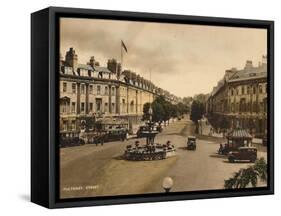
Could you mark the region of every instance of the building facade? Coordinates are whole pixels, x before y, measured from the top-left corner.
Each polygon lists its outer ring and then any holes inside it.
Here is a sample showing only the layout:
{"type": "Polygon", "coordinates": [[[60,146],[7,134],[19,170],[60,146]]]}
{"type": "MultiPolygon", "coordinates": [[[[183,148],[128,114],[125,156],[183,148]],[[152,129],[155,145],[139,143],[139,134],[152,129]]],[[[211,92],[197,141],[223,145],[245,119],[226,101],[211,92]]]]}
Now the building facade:
{"type": "Polygon", "coordinates": [[[245,66],[241,71],[234,68],[225,71],[225,75],[224,76],[213,89],[208,99],[206,109],[209,120],[216,128],[231,128],[241,127],[248,130],[249,132],[257,137],[263,137],[267,132],[267,106],[268,108],[267,99],[267,61],[266,56],[263,56],[262,60],[256,68],[251,61],[247,61],[245,66]]]}
{"type": "Polygon", "coordinates": [[[61,132],[74,131],[78,132],[87,127],[89,129],[93,128],[94,122],[98,119],[110,117],[113,121],[118,120],[128,121],[128,127],[132,128],[134,124],[140,123],[143,113],[143,107],[145,103],[152,102],[156,96],[163,95],[168,100],[177,104],[178,98],[170,93],[155,86],[152,82],[147,80],[133,72],[129,70],[121,71],[121,65],[114,59],[109,59],[107,63],[107,67],[102,67],[92,56],[87,64],[78,64],[78,56],[72,47],[66,53],[64,60],[61,56],[60,67],[60,128],[61,132]]]}

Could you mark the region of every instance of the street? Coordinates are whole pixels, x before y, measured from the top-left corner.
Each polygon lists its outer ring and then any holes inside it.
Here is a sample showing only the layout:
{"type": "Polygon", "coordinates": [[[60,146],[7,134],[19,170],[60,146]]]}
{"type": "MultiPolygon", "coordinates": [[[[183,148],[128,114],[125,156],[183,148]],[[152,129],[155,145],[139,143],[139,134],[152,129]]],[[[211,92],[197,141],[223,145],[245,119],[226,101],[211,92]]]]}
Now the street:
{"type": "MultiPolygon", "coordinates": [[[[197,140],[197,147],[196,151],[190,151],[186,150],[187,135],[193,135],[194,125],[187,117],[179,121],[171,122],[168,126],[164,128],[163,132],[157,135],[155,141],[157,143],[166,143],[168,139],[176,148],[177,155],[166,160],[150,161],[129,161],[123,160],[122,156],[127,144],[133,144],[138,139],[131,139],[123,142],[119,141],[106,143],[102,146],[98,146],[91,144],[68,148],[62,148],[60,151],[60,178],[61,198],[82,197],[87,197],[134,194],[153,193],[163,192],[162,185],[163,177],[170,176],[175,183],[170,192],[181,191],[187,191],[217,189],[223,189],[224,180],[229,178],[235,172],[252,164],[250,163],[229,163],[225,156],[221,156],[216,153],[223,138],[217,138],[204,136],[200,136],[197,140]]],[[[264,157],[266,160],[266,151],[262,150],[258,152],[258,157],[264,157]]],[[[139,140],[141,144],[145,144],[145,138],[139,140]]]]}

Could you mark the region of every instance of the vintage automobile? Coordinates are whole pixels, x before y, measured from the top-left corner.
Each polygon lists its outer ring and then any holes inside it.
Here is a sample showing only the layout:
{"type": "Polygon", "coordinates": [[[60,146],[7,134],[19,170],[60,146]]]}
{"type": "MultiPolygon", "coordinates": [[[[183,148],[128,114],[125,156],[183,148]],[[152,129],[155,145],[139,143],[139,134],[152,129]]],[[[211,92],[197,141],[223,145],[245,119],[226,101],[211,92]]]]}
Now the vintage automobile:
{"type": "Polygon", "coordinates": [[[229,152],[228,157],[229,162],[242,161],[246,161],[255,162],[257,158],[257,148],[253,147],[240,147],[235,151],[231,151],[229,152]]]}
{"type": "Polygon", "coordinates": [[[223,144],[220,144],[219,151],[218,149],[218,154],[227,155],[228,155],[229,152],[233,151],[237,151],[239,147],[248,146],[252,143],[252,136],[244,129],[238,128],[236,128],[227,133],[226,138],[227,138],[227,142],[223,144]]]}
{"type": "Polygon", "coordinates": [[[194,136],[188,136],[187,143],[187,150],[196,150],[196,137],[194,136]]]}
{"type": "Polygon", "coordinates": [[[85,144],[84,140],[79,137],[79,132],[60,132],[60,147],[69,147],[83,145],[85,144]]]}
{"type": "Polygon", "coordinates": [[[127,139],[128,135],[128,129],[120,127],[116,127],[118,128],[113,128],[108,130],[105,136],[105,142],[113,141],[117,141],[119,140],[123,141],[127,139]]]}

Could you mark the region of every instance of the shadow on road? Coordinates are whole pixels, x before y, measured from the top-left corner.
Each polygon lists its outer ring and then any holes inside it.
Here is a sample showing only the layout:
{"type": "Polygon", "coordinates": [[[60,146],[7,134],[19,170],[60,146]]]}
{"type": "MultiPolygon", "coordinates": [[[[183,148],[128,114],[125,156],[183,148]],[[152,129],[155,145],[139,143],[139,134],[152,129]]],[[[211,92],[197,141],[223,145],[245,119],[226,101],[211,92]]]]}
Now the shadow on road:
{"type": "Polygon", "coordinates": [[[183,150],[185,150],[186,152],[187,148],[188,147],[178,147],[178,149],[183,150]]]}
{"type": "Polygon", "coordinates": [[[241,161],[229,162],[229,160],[223,160],[224,163],[233,164],[250,164],[248,165],[255,164],[248,161],[241,161]]]}
{"type": "Polygon", "coordinates": [[[222,155],[214,153],[215,154],[211,154],[210,157],[219,158],[226,158],[227,156],[226,155],[222,155]]]}
{"type": "Polygon", "coordinates": [[[112,158],[116,160],[125,160],[123,153],[122,155],[120,155],[113,157],[112,158]]]}

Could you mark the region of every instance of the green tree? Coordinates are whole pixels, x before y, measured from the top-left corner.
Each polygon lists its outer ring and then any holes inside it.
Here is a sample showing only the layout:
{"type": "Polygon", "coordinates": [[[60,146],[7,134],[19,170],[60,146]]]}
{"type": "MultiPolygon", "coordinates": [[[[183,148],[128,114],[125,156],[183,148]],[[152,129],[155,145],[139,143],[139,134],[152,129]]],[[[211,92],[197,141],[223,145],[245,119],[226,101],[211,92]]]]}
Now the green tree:
{"type": "Polygon", "coordinates": [[[166,100],[165,99],[163,96],[160,96],[156,98],[151,104],[149,103],[144,104],[143,111],[143,120],[149,120],[149,116],[148,112],[151,105],[153,111],[152,120],[160,123],[169,121],[170,118],[175,118],[188,112],[188,109],[186,105],[182,103],[174,104],[166,100]]]}
{"type": "Polygon", "coordinates": [[[204,106],[201,102],[197,101],[193,101],[191,106],[191,110],[190,119],[194,122],[196,126],[195,133],[198,133],[199,127],[198,120],[200,120],[205,112],[204,111],[204,106]]]}
{"type": "Polygon", "coordinates": [[[258,178],[262,181],[267,181],[267,164],[264,158],[260,158],[262,159],[257,160],[253,166],[249,166],[248,168],[240,169],[238,172],[234,173],[233,177],[232,177],[225,181],[224,185],[225,189],[230,189],[245,188],[250,186],[255,187],[257,186],[258,178]]]}

